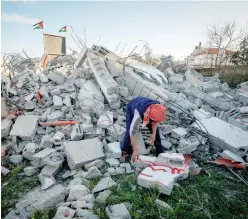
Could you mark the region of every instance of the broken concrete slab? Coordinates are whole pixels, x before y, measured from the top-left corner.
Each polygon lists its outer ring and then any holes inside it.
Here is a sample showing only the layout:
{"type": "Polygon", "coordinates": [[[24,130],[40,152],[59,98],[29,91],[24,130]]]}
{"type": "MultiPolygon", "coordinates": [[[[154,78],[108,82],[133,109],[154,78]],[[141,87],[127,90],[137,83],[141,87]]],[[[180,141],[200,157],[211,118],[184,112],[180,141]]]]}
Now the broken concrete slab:
{"type": "Polygon", "coordinates": [[[173,137],[179,139],[184,138],[187,133],[187,130],[181,127],[177,127],[179,128],[173,129],[172,136],[173,137]]]}
{"type": "Polygon", "coordinates": [[[73,126],[71,133],[71,140],[75,141],[74,140],[78,141],[76,140],[80,140],[82,139],[84,135],[83,132],[83,128],[81,124],[77,124],[73,126]]]}
{"type": "Polygon", "coordinates": [[[81,218],[86,219],[99,219],[99,217],[88,210],[80,209],[82,208],[77,208],[76,210],[76,214],[79,218],[77,219],[81,218]]]}
{"type": "Polygon", "coordinates": [[[55,152],[53,153],[47,157],[44,161],[44,163],[53,167],[57,167],[61,166],[64,161],[64,157],[62,153],[58,152],[55,152]]]}
{"type": "Polygon", "coordinates": [[[105,190],[105,191],[99,193],[97,197],[96,198],[96,202],[99,203],[105,203],[106,199],[111,195],[112,191],[108,190],[105,190]]]}
{"type": "Polygon", "coordinates": [[[109,157],[113,158],[117,158],[117,159],[121,157],[122,156],[122,152],[120,146],[120,142],[115,142],[107,144],[107,146],[105,148],[106,152],[107,152],[109,157]]]}
{"type": "Polygon", "coordinates": [[[28,145],[27,143],[22,151],[22,153],[23,157],[29,160],[33,160],[33,155],[34,155],[36,150],[39,149],[39,145],[38,145],[34,143],[28,143],[28,145]]]}
{"type": "Polygon", "coordinates": [[[53,146],[52,137],[48,134],[47,134],[43,136],[41,140],[41,148],[52,148],[53,146]]]}
{"type": "Polygon", "coordinates": [[[76,141],[66,142],[63,143],[65,151],[67,158],[68,164],[71,169],[72,170],[81,167],[86,163],[100,158],[104,157],[104,154],[102,148],[102,142],[97,138],[92,138],[94,139],[89,139],[80,141],[76,141]]]}
{"type": "Polygon", "coordinates": [[[109,219],[131,219],[131,216],[125,204],[123,203],[119,204],[118,204],[106,207],[106,213],[109,219]]]}
{"type": "Polygon", "coordinates": [[[119,141],[122,141],[125,134],[126,130],[123,126],[120,125],[115,123],[115,124],[107,128],[109,134],[113,137],[119,141]]]}
{"type": "Polygon", "coordinates": [[[91,203],[95,202],[95,198],[93,194],[89,194],[89,195],[84,196],[78,199],[78,201],[85,201],[87,203],[91,203]]]}
{"type": "Polygon", "coordinates": [[[113,125],[113,112],[107,111],[105,113],[101,115],[97,122],[97,126],[101,128],[107,128],[112,125],[113,125]]]}
{"type": "Polygon", "coordinates": [[[61,108],[63,105],[62,98],[59,96],[54,95],[53,98],[53,107],[56,111],[56,109],[61,109],[61,108]]]}
{"type": "Polygon", "coordinates": [[[65,80],[65,77],[61,74],[55,71],[54,72],[50,72],[47,76],[49,79],[55,83],[61,85],[59,84],[64,84],[65,80]]]}
{"type": "Polygon", "coordinates": [[[156,158],[155,163],[161,165],[159,164],[164,165],[168,165],[176,167],[183,167],[184,165],[185,158],[184,158],[183,154],[175,153],[162,153],[156,158]]]}
{"type": "Polygon", "coordinates": [[[57,110],[55,111],[54,111],[51,113],[47,115],[47,121],[56,121],[60,120],[64,118],[64,113],[62,111],[58,110],[57,110]]]}
{"type": "Polygon", "coordinates": [[[88,170],[87,174],[85,178],[89,179],[101,177],[102,175],[102,174],[98,168],[94,166],[92,168],[91,166],[88,170]]]}
{"type": "Polygon", "coordinates": [[[213,146],[224,149],[224,150],[227,149],[241,156],[248,155],[248,132],[241,129],[231,124],[217,118],[213,117],[212,118],[202,119],[200,123],[196,121],[192,126],[200,130],[199,126],[203,132],[206,132],[206,128],[207,129],[209,137],[210,137],[210,141],[213,145],[213,146]]]}
{"type": "Polygon", "coordinates": [[[118,159],[111,158],[107,158],[109,159],[106,159],[106,163],[107,163],[112,167],[117,167],[121,164],[120,163],[118,159]]]}
{"type": "Polygon", "coordinates": [[[103,161],[98,159],[96,160],[95,160],[91,162],[84,165],[85,170],[87,170],[92,167],[94,166],[98,168],[101,168],[103,164],[103,161]]]}
{"type": "Polygon", "coordinates": [[[24,170],[25,175],[28,176],[32,176],[40,171],[40,168],[35,167],[31,166],[27,167],[25,167],[24,170]]]}
{"type": "Polygon", "coordinates": [[[58,166],[55,166],[45,165],[41,171],[41,174],[45,176],[55,176],[58,171],[60,170],[61,166],[62,165],[58,166]]]}
{"type": "Polygon", "coordinates": [[[14,164],[17,164],[22,162],[23,160],[23,156],[21,155],[11,155],[9,158],[10,162],[14,164]]]}
{"type": "Polygon", "coordinates": [[[52,219],[72,219],[74,216],[76,212],[76,210],[70,208],[65,206],[60,206],[57,210],[57,211],[54,218],[52,219]]]}
{"type": "Polygon", "coordinates": [[[43,175],[41,172],[38,177],[41,183],[41,189],[43,190],[47,189],[56,183],[56,181],[53,176],[51,176],[43,175]]]}
{"type": "Polygon", "coordinates": [[[17,136],[21,138],[23,139],[21,140],[33,140],[33,138],[36,132],[38,119],[39,117],[35,115],[28,115],[26,116],[22,115],[18,117],[15,122],[10,133],[10,136],[17,136]]]}
{"type": "Polygon", "coordinates": [[[51,141],[54,145],[58,146],[56,145],[61,145],[62,142],[64,138],[65,134],[59,131],[57,131],[51,139],[51,141]]]}
{"type": "Polygon", "coordinates": [[[69,195],[67,201],[75,201],[82,197],[87,195],[91,193],[90,192],[88,188],[86,186],[82,185],[71,185],[69,188],[69,195]]]}
{"type": "Polygon", "coordinates": [[[117,185],[115,181],[111,180],[113,179],[109,177],[104,177],[106,178],[101,179],[95,187],[93,188],[92,193],[96,193],[110,188],[117,185]]]}
{"type": "Polygon", "coordinates": [[[9,136],[10,130],[12,126],[13,122],[11,121],[13,120],[5,119],[1,121],[1,137],[5,137],[9,136]]]}
{"type": "Polygon", "coordinates": [[[222,157],[226,159],[232,160],[234,162],[238,162],[245,163],[245,162],[241,157],[236,154],[235,154],[232,152],[228,150],[224,150],[220,155],[222,157]]]}
{"type": "Polygon", "coordinates": [[[79,54],[77,59],[74,65],[74,68],[78,68],[82,66],[84,62],[87,57],[87,55],[88,49],[85,45],[79,54]]]}
{"type": "Polygon", "coordinates": [[[195,136],[190,136],[189,138],[185,139],[180,139],[179,144],[177,150],[179,153],[186,154],[190,154],[194,151],[196,150],[200,143],[197,137],[195,136]]]}
{"type": "Polygon", "coordinates": [[[41,167],[45,166],[45,162],[44,164],[46,158],[51,154],[54,152],[55,152],[55,150],[51,148],[47,148],[33,155],[33,160],[30,162],[34,165],[33,166],[37,167],[41,167]]]}

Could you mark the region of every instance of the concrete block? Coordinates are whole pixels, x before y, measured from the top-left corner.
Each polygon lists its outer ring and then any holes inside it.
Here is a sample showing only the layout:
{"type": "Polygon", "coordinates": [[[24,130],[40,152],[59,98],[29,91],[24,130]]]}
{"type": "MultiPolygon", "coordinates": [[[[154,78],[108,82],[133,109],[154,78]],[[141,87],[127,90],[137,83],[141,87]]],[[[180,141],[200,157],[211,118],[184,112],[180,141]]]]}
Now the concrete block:
{"type": "Polygon", "coordinates": [[[107,128],[111,126],[112,124],[113,126],[113,112],[107,111],[103,114],[102,114],[97,122],[97,126],[101,128],[107,128]]]}
{"type": "Polygon", "coordinates": [[[48,134],[47,134],[43,136],[41,140],[41,148],[52,148],[53,146],[52,137],[48,134]]]}
{"type": "Polygon", "coordinates": [[[47,189],[56,183],[56,181],[53,176],[49,176],[41,174],[40,173],[38,177],[41,183],[41,189],[43,190],[47,189]]]}
{"type": "Polygon", "coordinates": [[[68,125],[64,127],[61,131],[61,132],[65,134],[66,137],[70,137],[71,135],[72,130],[72,126],[70,125],[68,125]]]}
{"type": "Polygon", "coordinates": [[[235,154],[232,152],[228,150],[224,150],[220,155],[221,157],[227,159],[231,160],[235,162],[238,162],[245,163],[245,162],[241,157],[236,154],[235,154]]]}
{"type": "Polygon", "coordinates": [[[31,167],[26,167],[24,168],[24,172],[26,176],[32,176],[40,171],[40,169],[36,167],[30,166],[31,167]]]}
{"type": "Polygon", "coordinates": [[[248,106],[244,107],[243,107],[240,109],[240,113],[248,113],[248,106]]]}
{"type": "Polygon", "coordinates": [[[102,148],[102,142],[97,138],[92,138],[94,139],[90,139],[79,141],[75,141],[65,142],[63,143],[65,152],[67,156],[68,165],[72,170],[81,167],[85,164],[91,161],[104,157],[104,154],[102,148]]]}
{"type": "Polygon", "coordinates": [[[50,80],[57,84],[64,84],[65,80],[65,77],[59,73],[57,72],[51,72],[47,75],[50,80]]]}
{"type": "Polygon", "coordinates": [[[28,160],[33,160],[33,156],[35,153],[35,152],[39,147],[40,146],[34,143],[28,143],[28,145],[27,143],[22,151],[22,153],[23,157],[27,159],[28,160]]]}
{"type": "Polygon", "coordinates": [[[115,124],[107,128],[109,135],[113,137],[119,141],[122,141],[124,137],[126,130],[124,127],[118,124],[115,124]]]}
{"type": "Polygon", "coordinates": [[[11,121],[13,120],[5,119],[1,121],[1,137],[5,137],[9,136],[10,130],[12,126],[13,122],[11,121]]]}
{"type": "Polygon", "coordinates": [[[187,133],[187,130],[181,127],[175,129],[173,129],[172,136],[173,137],[179,139],[184,138],[187,133]]]}
{"type": "Polygon", "coordinates": [[[75,210],[70,208],[66,206],[60,206],[57,210],[57,211],[54,218],[52,219],[72,219],[74,216],[76,212],[75,210]]]}
{"type": "Polygon", "coordinates": [[[17,136],[21,138],[23,139],[21,140],[33,140],[33,138],[36,132],[38,119],[39,117],[35,115],[28,115],[26,116],[22,115],[17,118],[14,124],[10,133],[10,136],[17,136]]]}
{"type": "Polygon", "coordinates": [[[187,139],[182,139],[178,142],[180,142],[177,148],[177,150],[179,153],[186,154],[190,154],[194,151],[196,150],[200,143],[197,137],[195,136],[191,136],[187,139]]]}
{"type": "Polygon", "coordinates": [[[84,124],[91,125],[92,124],[91,117],[89,113],[82,113],[81,116],[82,120],[84,124]]]}
{"type": "Polygon", "coordinates": [[[61,165],[59,166],[54,166],[46,165],[46,167],[45,165],[41,171],[41,174],[45,176],[55,176],[61,167],[61,165]]]}
{"type": "Polygon", "coordinates": [[[95,160],[91,162],[84,165],[84,167],[87,171],[89,168],[96,166],[94,167],[101,168],[103,164],[103,161],[98,159],[99,160],[95,160]]]}
{"type": "Polygon", "coordinates": [[[109,157],[113,158],[117,158],[117,159],[121,157],[122,156],[122,152],[120,146],[120,142],[115,142],[107,144],[107,146],[105,148],[109,156],[109,157]]]}
{"type": "Polygon", "coordinates": [[[91,203],[95,202],[95,198],[93,194],[89,194],[89,195],[84,196],[78,199],[78,201],[85,201],[87,203],[91,203]]]}
{"type": "Polygon", "coordinates": [[[55,150],[51,148],[47,148],[33,155],[33,159],[31,163],[34,165],[32,166],[38,167],[42,167],[46,164],[44,162],[47,157],[55,151],[55,150]]]}
{"type": "Polygon", "coordinates": [[[237,94],[239,98],[239,101],[245,105],[247,105],[248,103],[248,94],[246,93],[239,93],[237,94]]]}
{"type": "Polygon", "coordinates": [[[122,204],[118,204],[106,207],[106,213],[109,219],[131,219],[131,216],[129,212],[124,203],[120,203],[122,204]]]}
{"type": "Polygon", "coordinates": [[[73,185],[69,187],[69,195],[67,201],[75,201],[81,198],[82,197],[87,195],[91,193],[90,192],[89,190],[86,186],[82,185],[73,185]]]}
{"type": "Polygon", "coordinates": [[[172,143],[169,141],[165,139],[161,139],[161,143],[164,148],[169,149],[172,147],[172,143]]]}
{"type": "Polygon", "coordinates": [[[84,62],[87,57],[87,53],[88,51],[87,47],[83,47],[83,48],[79,54],[77,59],[74,65],[74,68],[78,68],[82,66],[84,62]]]}
{"type": "Polygon", "coordinates": [[[77,124],[73,126],[71,134],[71,140],[80,140],[82,139],[84,134],[83,133],[83,129],[81,124],[77,124]]]}
{"type": "Polygon", "coordinates": [[[87,203],[84,201],[73,201],[75,202],[71,202],[71,207],[77,209],[75,208],[80,208],[93,209],[94,205],[94,203],[87,203]]]}
{"type": "Polygon", "coordinates": [[[25,110],[34,110],[36,108],[36,104],[32,101],[29,101],[25,103],[24,106],[25,110]]]}
{"type": "Polygon", "coordinates": [[[63,137],[64,139],[65,134],[59,131],[58,130],[52,138],[51,137],[51,142],[53,142],[53,144],[57,146],[57,145],[61,145],[62,143],[63,137]]]}
{"type": "Polygon", "coordinates": [[[86,177],[88,179],[97,178],[102,176],[102,174],[98,168],[94,166],[92,168],[91,166],[88,170],[86,177]]]}
{"type": "Polygon", "coordinates": [[[94,129],[92,124],[82,124],[82,128],[84,133],[91,132],[93,132],[94,129]]]}
{"type": "Polygon", "coordinates": [[[95,187],[93,188],[92,193],[102,192],[100,191],[102,191],[110,188],[117,185],[115,181],[111,180],[113,179],[109,177],[104,177],[106,178],[101,179],[95,187]]]}
{"type": "Polygon", "coordinates": [[[61,109],[61,108],[63,105],[62,98],[58,96],[54,95],[53,98],[53,105],[54,109],[61,109]]]}
{"type": "Polygon", "coordinates": [[[99,193],[97,197],[96,198],[96,202],[99,203],[105,203],[106,199],[110,196],[112,192],[110,190],[106,190],[104,191],[99,193]]]}
{"type": "Polygon", "coordinates": [[[121,164],[120,163],[118,159],[111,158],[108,158],[107,160],[106,158],[106,162],[112,167],[117,167],[121,164]]]}
{"type": "Polygon", "coordinates": [[[79,218],[90,219],[99,219],[99,217],[91,212],[92,211],[81,209],[82,208],[78,208],[77,210],[76,208],[76,214],[79,218]]]}
{"type": "Polygon", "coordinates": [[[155,163],[156,157],[147,156],[141,155],[140,154],[136,162],[132,162],[131,164],[136,167],[140,167],[143,168],[155,163]]]}
{"type": "Polygon", "coordinates": [[[164,166],[160,165],[157,166],[153,165],[155,166],[150,166],[144,169],[140,174],[137,179],[137,184],[143,187],[148,188],[153,188],[157,187],[160,193],[167,194],[165,195],[170,195],[172,191],[174,182],[180,178],[182,178],[186,171],[188,172],[188,167],[187,170],[183,168],[176,168],[168,166],[164,166]]]}
{"type": "Polygon", "coordinates": [[[10,162],[14,164],[17,164],[22,162],[23,160],[23,156],[21,155],[11,155],[9,158],[10,162]]]}
{"type": "Polygon", "coordinates": [[[199,122],[198,125],[194,122],[193,127],[200,129],[199,127],[200,125],[202,131],[206,133],[205,128],[207,129],[210,139],[210,143],[211,142],[213,146],[221,148],[225,150],[229,150],[241,156],[248,155],[248,132],[241,129],[231,124],[217,118],[213,117],[201,120],[201,125],[199,122]]]}
{"type": "Polygon", "coordinates": [[[183,154],[175,153],[162,153],[156,158],[155,163],[157,164],[168,165],[178,167],[183,167],[184,165],[185,158],[184,158],[183,154]]]}
{"type": "Polygon", "coordinates": [[[46,164],[53,167],[60,167],[64,161],[64,155],[60,152],[55,152],[53,153],[46,158],[44,162],[46,164]]]}
{"type": "Polygon", "coordinates": [[[55,96],[57,96],[61,94],[60,89],[61,88],[57,87],[56,88],[50,91],[50,94],[53,96],[57,95],[55,96]]]}

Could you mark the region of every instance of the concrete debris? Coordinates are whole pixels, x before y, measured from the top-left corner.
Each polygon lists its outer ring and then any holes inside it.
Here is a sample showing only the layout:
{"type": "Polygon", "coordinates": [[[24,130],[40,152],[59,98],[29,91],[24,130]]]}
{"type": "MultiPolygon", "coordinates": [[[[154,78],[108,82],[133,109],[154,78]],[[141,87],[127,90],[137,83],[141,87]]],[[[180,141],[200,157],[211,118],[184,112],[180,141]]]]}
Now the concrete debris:
{"type": "Polygon", "coordinates": [[[169,209],[167,210],[173,211],[173,208],[168,204],[163,201],[162,201],[158,199],[156,199],[155,202],[157,206],[159,209],[164,209],[162,208],[167,209],[169,209]]]}
{"type": "Polygon", "coordinates": [[[10,136],[17,136],[21,138],[23,139],[21,140],[30,140],[32,141],[37,129],[38,116],[34,115],[29,115],[25,116],[19,116],[16,120],[10,132],[10,136]]]}
{"type": "MultiPolygon", "coordinates": [[[[6,218],[29,218],[34,211],[47,209],[55,206],[58,208],[55,218],[88,218],[93,219],[98,217],[88,210],[94,208],[94,202],[105,203],[111,192],[109,188],[118,185],[109,176],[131,174],[135,171],[140,173],[137,179],[137,184],[146,188],[157,186],[161,193],[170,195],[176,181],[188,178],[189,170],[200,168],[191,162],[188,155],[193,153],[195,157],[210,157],[220,164],[227,162],[229,167],[238,167],[245,168],[245,163],[248,159],[248,82],[244,82],[233,89],[226,83],[221,83],[218,73],[211,77],[206,77],[189,67],[173,66],[171,56],[162,57],[158,69],[150,65],[134,60],[131,56],[125,59],[101,46],[92,45],[92,48],[83,47],[76,60],[74,55],[63,55],[48,61],[46,68],[41,68],[39,59],[26,59],[17,54],[12,56],[15,66],[10,72],[14,72],[16,76],[10,78],[3,76],[1,81],[3,90],[1,131],[2,137],[2,156],[7,158],[6,162],[17,164],[21,162],[26,166],[28,160],[32,165],[24,167],[23,177],[28,177],[39,173],[41,186],[17,204],[16,210],[12,210],[6,218]],[[141,128],[136,137],[139,155],[136,162],[127,163],[120,163],[119,158],[124,162],[120,145],[126,132],[126,104],[138,95],[162,102],[167,108],[167,117],[166,122],[159,125],[161,142],[165,152],[156,157],[150,155],[154,148],[150,143],[149,138],[151,134],[148,128],[141,128]],[[90,193],[91,181],[95,178],[99,178],[99,182],[90,193]],[[68,186],[66,190],[62,185],[53,185],[62,180],[68,186]],[[17,111],[16,105],[20,107],[22,111],[17,111]],[[66,204],[64,199],[69,195],[66,204]],[[98,193],[95,200],[94,193],[98,193]],[[66,169],[67,163],[70,169],[66,169]]],[[[132,218],[123,203],[105,208],[108,218],[132,218]]],[[[156,199],[157,206],[172,210],[169,205],[156,199]]],[[[9,170],[2,168],[2,175],[8,174],[9,170]]],[[[132,191],[136,190],[137,185],[132,185],[132,191]]]]}
{"type": "Polygon", "coordinates": [[[11,128],[13,123],[12,121],[13,120],[5,119],[1,121],[1,137],[7,137],[9,135],[10,131],[11,128]]]}
{"type": "Polygon", "coordinates": [[[81,167],[86,163],[100,158],[104,157],[104,154],[102,148],[102,142],[97,138],[93,138],[95,139],[91,139],[79,141],[64,142],[64,149],[67,156],[67,160],[68,164],[71,169],[72,170],[81,167]],[[88,146],[91,145],[91,147],[88,146]]]}
{"type": "Polygon", "coordinates": [[[104,177],[106,178],[101,179],[95,187],[93,188],[92,193],[102,192],[100,191],[102,191],[110,188],[117,185],[117,183],[116,182],[111,179],[113,178],[108,177],[104,177]]]}
{"type": "Polygon", "coordinates": [[[23,160],[23,156],[21,155],[13,155],[9,157],[10,162],[14,164],[18,164],[22,162],[23,160]]]}
{"type": "Polygon", "coordinates": [[[96,198],[96,202],[99,203],[105,203],[106,199],[110,196],[112,192],[110,190],[106,190],[104,191],[99,193],[97,197],[96,198]]]}
{"type": "Polygon", "coordinates": [[[131,216],[125,204],[123,203],[119,204],[118,204],[106,207],[106,213],[109,219],[131,219],[131,216]]]}
{"type": "Polygon", "coordinates": [[[8,169],[2,166],[1,167],[1,175],[2,173],[5,177],[10,171],[8,169]]]}

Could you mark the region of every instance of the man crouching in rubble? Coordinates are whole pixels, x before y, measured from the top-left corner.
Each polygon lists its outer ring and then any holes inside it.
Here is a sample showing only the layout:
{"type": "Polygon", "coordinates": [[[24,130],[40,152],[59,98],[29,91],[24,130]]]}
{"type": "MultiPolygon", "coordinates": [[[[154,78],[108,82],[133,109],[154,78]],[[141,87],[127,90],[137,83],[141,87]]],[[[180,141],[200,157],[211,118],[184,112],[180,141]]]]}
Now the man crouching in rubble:
{"type": "Polygon", "coordinates": [[[161,141],[159,131],[158,124],[166,119],[166,107],[161,104],[157,101],[153,100],[143,97],[138,97],[128,102],[126,109],[126,133],[122,142],[121,147],[123,154],[123,158],[128,154],[132,154],[132,161],[135,162],[138,157],[138,146],[136,142],[136,134],[138,133],[140,124],[143,121],[142,127],[147,126],[151,133],[150,143],[155,145],[156,149],[156,156],[164,152],[164,148],[161,144],[161,141]]]}

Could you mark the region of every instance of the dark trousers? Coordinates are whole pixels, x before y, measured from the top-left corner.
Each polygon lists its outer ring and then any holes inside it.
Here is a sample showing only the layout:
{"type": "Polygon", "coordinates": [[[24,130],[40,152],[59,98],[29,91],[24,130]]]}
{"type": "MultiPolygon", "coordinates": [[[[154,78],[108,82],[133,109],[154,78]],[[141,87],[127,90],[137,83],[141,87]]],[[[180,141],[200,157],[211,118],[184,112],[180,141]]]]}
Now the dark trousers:
{"type": "MultiPolygon", "coordinates": [[[[129,154],[132,154],[133,150],[131,144],[130,136],[129,132],[129,128],[128,127],[123,140],[121,146],[122,151],[123,151],[129,154]]],[[[159,154],[164,152],[164,149],[161,143],[161,140],[159,132],[159,128],[157,128],[156,134],[156,138],[154,142],[154,144],[156,148],[156,156],[160,155],[159,154]]],[[[150,124],[147,124],[147,126],[150,132],[152,133],[152,124],[148,123],[150,124]]]]}

